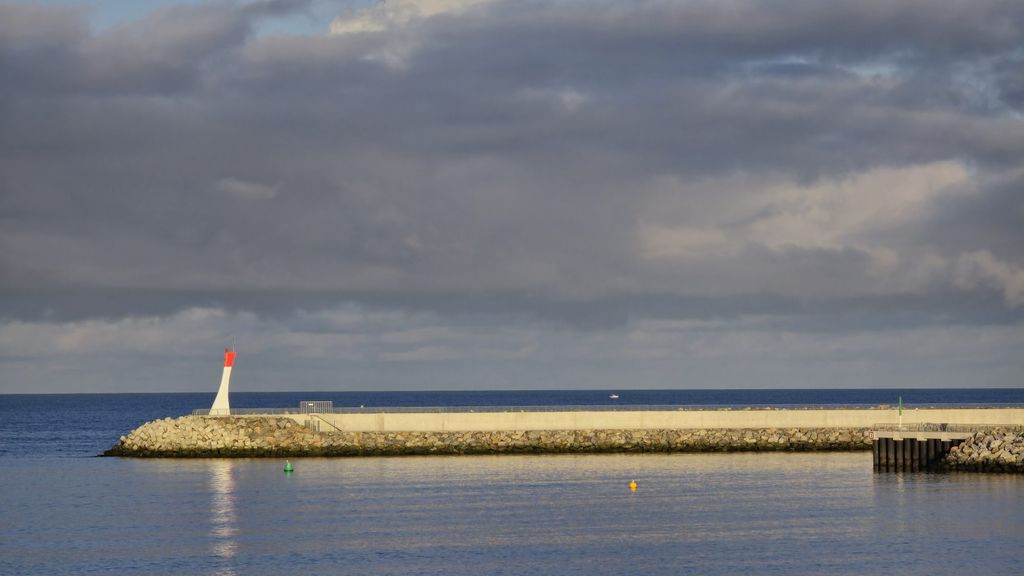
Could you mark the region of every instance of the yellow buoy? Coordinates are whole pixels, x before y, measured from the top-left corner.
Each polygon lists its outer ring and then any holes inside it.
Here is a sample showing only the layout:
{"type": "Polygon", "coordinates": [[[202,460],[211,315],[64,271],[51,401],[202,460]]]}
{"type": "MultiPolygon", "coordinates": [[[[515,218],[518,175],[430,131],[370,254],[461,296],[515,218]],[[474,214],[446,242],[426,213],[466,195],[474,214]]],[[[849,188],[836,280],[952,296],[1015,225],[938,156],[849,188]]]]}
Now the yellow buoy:
{"type": "Polygon", "coordinates": [[[630,485],[629,483],[629,488],[631,492],[636,492],[637,488],[637,484],[635,480],[631,480],[630,485]]]}

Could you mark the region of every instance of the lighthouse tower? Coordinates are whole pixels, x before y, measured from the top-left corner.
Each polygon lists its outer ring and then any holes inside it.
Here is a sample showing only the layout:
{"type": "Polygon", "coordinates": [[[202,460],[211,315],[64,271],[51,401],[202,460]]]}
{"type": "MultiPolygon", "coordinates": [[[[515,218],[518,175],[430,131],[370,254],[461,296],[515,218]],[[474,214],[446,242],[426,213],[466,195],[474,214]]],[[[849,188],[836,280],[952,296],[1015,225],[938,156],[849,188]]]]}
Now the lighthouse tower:
{"type": "Polygon", "coordinates": [[[226,347],[225,352],[224,366],[222,378],[216,397],[210,411],[210,415],[230,415],[229,396],[229,388],[231,372],[236,352],[226,347]]]}

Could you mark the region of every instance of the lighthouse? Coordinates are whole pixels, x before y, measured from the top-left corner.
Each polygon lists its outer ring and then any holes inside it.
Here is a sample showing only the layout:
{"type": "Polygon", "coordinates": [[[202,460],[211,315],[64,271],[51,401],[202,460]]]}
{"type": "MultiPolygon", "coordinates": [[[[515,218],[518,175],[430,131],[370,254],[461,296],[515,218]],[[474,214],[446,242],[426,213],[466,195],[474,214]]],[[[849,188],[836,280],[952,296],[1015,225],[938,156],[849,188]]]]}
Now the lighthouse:
{"type": "Polygon", "coordinates": [[[226,348],[224,354],[224,365],[221,383],[210,411],[210,415],[230,415],[229,394],[229,388],[231,372],[236,352],[229,348],[226,348]]]}

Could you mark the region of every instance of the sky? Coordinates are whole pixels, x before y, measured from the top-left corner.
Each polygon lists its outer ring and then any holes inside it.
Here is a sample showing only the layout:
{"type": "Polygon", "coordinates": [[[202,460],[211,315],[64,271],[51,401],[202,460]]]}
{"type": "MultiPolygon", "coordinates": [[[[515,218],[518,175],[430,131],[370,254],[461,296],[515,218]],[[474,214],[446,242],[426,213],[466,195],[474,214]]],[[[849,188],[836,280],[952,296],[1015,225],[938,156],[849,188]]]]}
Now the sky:
{"type": "Polygon", "coordinates": [[[1021,387],[1024,373],[1024,3],[1007,0],[492,0],[51,2],[0,2],[0,393],[215,391],[225,345],[238,349],[232,391],[912,387],[1021,387]]]}

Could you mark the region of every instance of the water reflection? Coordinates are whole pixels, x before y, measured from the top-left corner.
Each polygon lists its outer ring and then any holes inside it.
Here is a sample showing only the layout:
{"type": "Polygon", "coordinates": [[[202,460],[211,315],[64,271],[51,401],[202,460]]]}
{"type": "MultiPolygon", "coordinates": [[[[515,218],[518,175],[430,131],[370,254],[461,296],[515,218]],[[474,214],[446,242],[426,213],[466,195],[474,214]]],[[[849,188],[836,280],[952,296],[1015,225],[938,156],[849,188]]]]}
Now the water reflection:
{"type": "Polygon", "coordinates": [[[648,454],[305,459],[294,461],[296,472],[289,479],[275,460],[63,459],[59,469],[29,458],[6,471],[0,508],[0,574],[144,574],[148,576],[326,574],[475,576],[480,574],[641,575],[826,574],[837,576],[893,573],[1002,575],[1020,573],[1020,543],[1024,541],[1024,475],[873,473],[869,453],[810,453],[802,454],[648,454]],[[39,478],[47,478],[47,499],[38,500],[39,478]],[[632,478],[640,485],[635,495],[627,488],[632,478]]]}
{"type": "Polygon", "coordinates": [[[224,567],[216,573],[225,576],[234,576],[236,573],[233,567],[238,545],[236,537],[238,530],[236,512],[235,463],[227,458],[209,461],[209,472],[211,501],[210,505],[211,523],[210,541],[212,545],[212,552],[224,567]]]}

